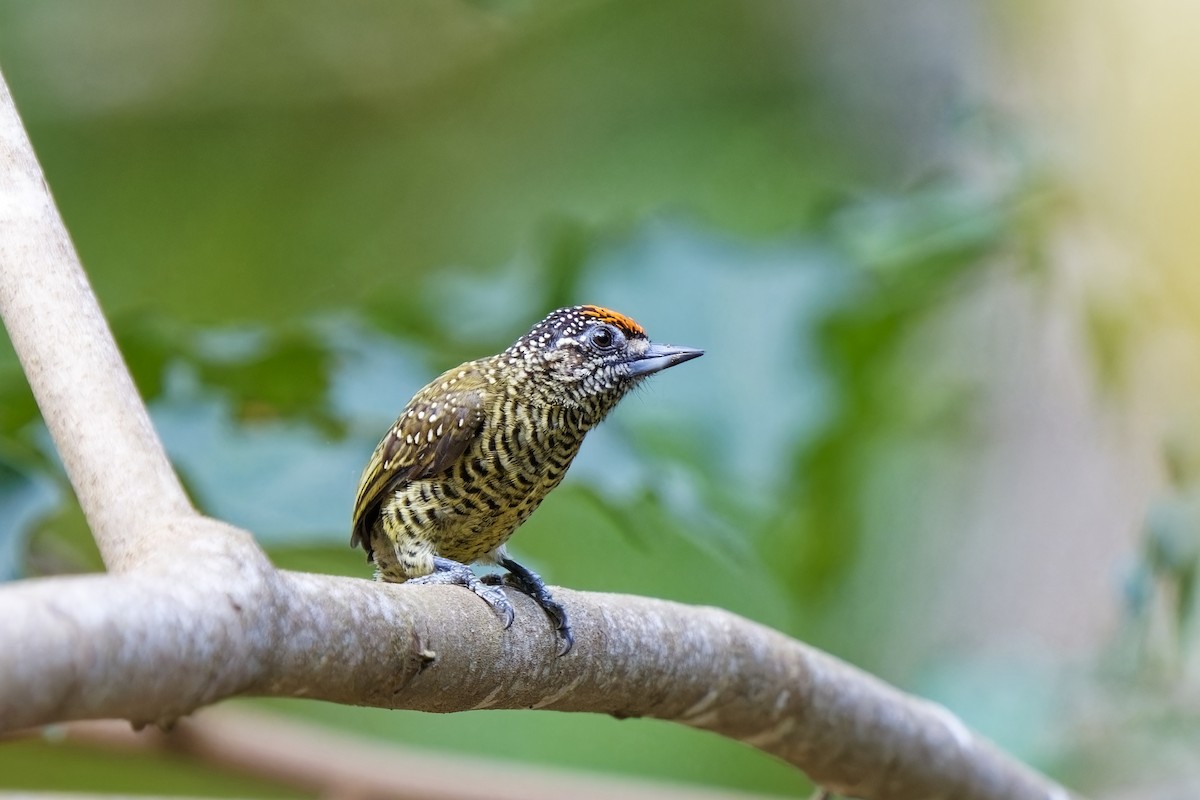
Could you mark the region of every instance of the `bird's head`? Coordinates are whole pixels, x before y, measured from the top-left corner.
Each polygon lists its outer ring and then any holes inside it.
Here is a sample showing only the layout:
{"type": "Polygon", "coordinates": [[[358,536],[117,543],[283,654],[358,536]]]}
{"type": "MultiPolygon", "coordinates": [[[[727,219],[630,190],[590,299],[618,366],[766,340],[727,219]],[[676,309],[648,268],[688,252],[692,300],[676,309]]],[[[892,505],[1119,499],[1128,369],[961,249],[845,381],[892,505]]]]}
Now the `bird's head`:
{"type": "Polygon", "coordinates": [[[516,368],[532,395],[530,399],[595,409],[602,415],[612,408],[632,387],[651,374],[703,355],[703,350],[652,343],[641,326],[631,319],[617,312],[596,306],[581,305],[555,310],[514,343],[503,355],[511,367],[516,368]]]}

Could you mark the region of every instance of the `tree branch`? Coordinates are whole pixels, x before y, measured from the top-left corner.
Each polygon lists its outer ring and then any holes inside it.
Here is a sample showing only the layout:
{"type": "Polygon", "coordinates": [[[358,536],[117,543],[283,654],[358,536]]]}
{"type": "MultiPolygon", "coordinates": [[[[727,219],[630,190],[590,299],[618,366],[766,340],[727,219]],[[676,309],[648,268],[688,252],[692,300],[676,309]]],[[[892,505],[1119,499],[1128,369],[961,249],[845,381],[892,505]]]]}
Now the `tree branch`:
{"type": "Polygon", "coordinates": [[[234,695],[299,696],[352,704],[442,712],[487,708],[539,708],[661,718],[716,732],[779,756],[837,792],[866,798],[1066,798],[1065,791],[994,749],[939,706],[911,697],[823,653],[727,612],[644,598],[555,590],[572,615],[577,646],[561,659],[546,616],[525,596],[512,594],[518,622],[505,633],[484,603],[454,587],[415,587],[274,570],[249,533],[196,514],[179,485],[78,262],[7,91],[0,79],[0,311],[110,571],[109,575],[31,580],[0,587],[0,730],[65,720],[114,717],[166,725],[195,709],[234,695]]]}
{"type": "Polygon", "coordinates": [[[207,767],[245,774],[322,798],[361,798],[384,797],[400,800],[602,800],[617,797],[627,800],[769,800],[764,795],[551,768],[439,752],[391,744],[288,717],[228,706],[206,710],[184,721],[167,735],[152,729],[136,733],[116,721],[74,722],[55,731],[55,738],[113,751],[159,753],[188,756],[207,767]]]}
{"type": "Polygon", "coordinates": [[[156,524],[186,516],[193,511],[174,473],[97,304],[23,128],[7,86],[0,75],[0,270],[0,313],[109,570],[128,570],[154,551],[151,540],[156,524]]]}

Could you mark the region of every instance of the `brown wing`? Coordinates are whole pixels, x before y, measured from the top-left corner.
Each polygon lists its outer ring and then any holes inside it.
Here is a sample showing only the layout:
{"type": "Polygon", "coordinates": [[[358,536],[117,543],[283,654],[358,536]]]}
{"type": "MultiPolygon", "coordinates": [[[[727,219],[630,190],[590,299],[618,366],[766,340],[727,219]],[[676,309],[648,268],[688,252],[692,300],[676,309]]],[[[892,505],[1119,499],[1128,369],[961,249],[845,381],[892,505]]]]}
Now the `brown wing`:
{"type": "Polygon", "coordinates": [[[361,545],[371,554],[370,532],[386,498],[407,482],[433,476],[451,466],[465,451],[483,424],[483,376],[471,365],[464,365],[442,375],[415,396],[376,448],[361,477],[354,507],[351,546],[361,545]]]}

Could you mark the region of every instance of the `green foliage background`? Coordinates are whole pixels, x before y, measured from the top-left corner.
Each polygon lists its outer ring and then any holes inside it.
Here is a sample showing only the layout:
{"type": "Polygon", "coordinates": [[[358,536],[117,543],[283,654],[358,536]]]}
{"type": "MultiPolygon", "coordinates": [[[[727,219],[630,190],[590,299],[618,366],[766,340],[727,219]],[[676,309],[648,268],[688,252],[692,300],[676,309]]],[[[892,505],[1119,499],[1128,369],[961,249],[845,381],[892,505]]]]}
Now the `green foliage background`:
{"type": "MultiPolygon", "coordinates": [[[[966,691],[953,663],[919,663],[905,648],[905,581],[935,567],[936,536],[917,530],[919,506],[939,499],[929,477],[950,474],[970,449],[974,384],[928,360],[930,325],[999,270],[1020,281],[1035,277],[1055,191],[1024,154],[1021,137],[981,101],[970,71],[1005,34],[989,3],[943,4],[937,26],[911,21],[905,7],[755,1],[419,2],[282,3],[0,0],[0,60],[69,228],[171,455],[201,508],[252,530],[281,567],[368,576],[361,554],[346,548],[349,506],[358,472],[381,433],[414,390],[447,365],[499,350],[552,307],[583,301],[615,306],[642,321],[655,338],[707,348],[706,358],[657,379],[592,436],[570,479],[513,540],[514,551],[557,584],[720,605],[822,646],[888,678],[953,701],[954,709],[1044,769],[1068,769],[1059,752],[1039,746],[1037,709],[994,710],[966,691]],[[947,31],[957,47],[932,48],[947,31]]],[[[805,789],[797,773],[748,748],[665,723],[546,713],[483,712],[443,717],[277,701],[262,705],[384,739],[504,758],[789,794],[805,789]]],[[[102,567],[7,342],[0,344],[0,575],[7,578],[102,567]]],[[[0,746],[0,782],[14,787],[207,794],[268,793],[268,789],[141,758],[108,770],[109,759],[50,743],[0,746]]]]}

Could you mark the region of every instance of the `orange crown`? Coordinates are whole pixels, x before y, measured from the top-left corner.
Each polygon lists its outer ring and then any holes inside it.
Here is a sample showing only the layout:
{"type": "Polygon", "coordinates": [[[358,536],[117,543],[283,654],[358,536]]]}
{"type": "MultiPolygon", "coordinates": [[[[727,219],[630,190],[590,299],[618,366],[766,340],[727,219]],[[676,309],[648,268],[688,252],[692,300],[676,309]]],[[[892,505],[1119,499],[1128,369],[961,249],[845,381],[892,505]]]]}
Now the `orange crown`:
{"type": "Polygon", "coordinates": [[[579,307],[580,314],[603,323],[614,325],[628,335],[641,336],[645,335],[644,329],[632,319],[618,312],[605,308],[592,305],[584,305],[579,307]]]}

